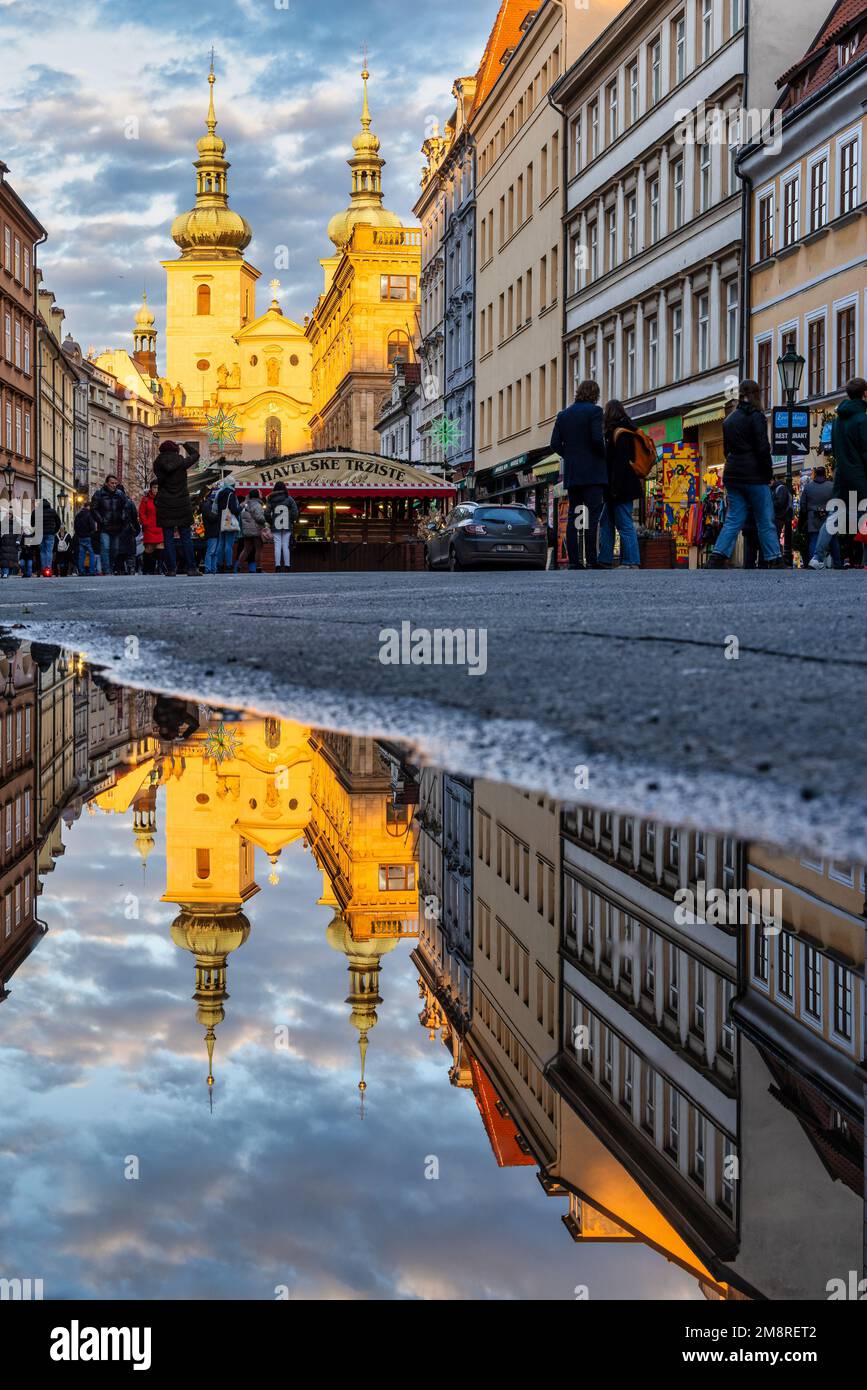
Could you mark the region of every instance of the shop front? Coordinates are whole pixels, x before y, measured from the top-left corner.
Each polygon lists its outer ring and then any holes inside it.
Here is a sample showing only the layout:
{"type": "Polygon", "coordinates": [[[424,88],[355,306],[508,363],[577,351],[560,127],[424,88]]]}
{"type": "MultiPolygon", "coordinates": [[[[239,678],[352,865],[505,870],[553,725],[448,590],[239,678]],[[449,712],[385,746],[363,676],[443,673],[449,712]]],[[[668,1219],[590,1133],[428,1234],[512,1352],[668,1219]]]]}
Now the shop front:
{"type": "Polygon", "coordinates": [[[722,427],[726,406],[722,396],[682,414],[641,422],[640,427],[656,443],[657,463],[647,480],[644,503],[640,513],[642,548],[668,554],[674,544],[672,559],[675,565],[697,567],[702,563],[718,534],[723,514],[724,494],[722,484],[724,457],[722,427]]]}
{"type": "Polygon", "coordinates": [[[475,497],[477,501],[518,504],[528,506],[538,515],[547,516],[547,484],[535,475],[536,466],[550,458],[549,450],[540,447],[475,474],[475,497]]]}
{"type": "MultiPolygon", "coordinates": [[[[233,470],[238,496],[243,500],[255,487],[264,501],[278,482],[282,482],[300,510],[294,530],[292,568],[302,571],[345,570],[403,570],[423,568],[423,544],[420,536],[433,513],[448,510],[455,502],[455,487],[407,463],[387,457],[338,450],[287,456],[248,464],[233,470]]],[[[263,569],[273,568],[273,548],[264,547],[263,569]]]]}

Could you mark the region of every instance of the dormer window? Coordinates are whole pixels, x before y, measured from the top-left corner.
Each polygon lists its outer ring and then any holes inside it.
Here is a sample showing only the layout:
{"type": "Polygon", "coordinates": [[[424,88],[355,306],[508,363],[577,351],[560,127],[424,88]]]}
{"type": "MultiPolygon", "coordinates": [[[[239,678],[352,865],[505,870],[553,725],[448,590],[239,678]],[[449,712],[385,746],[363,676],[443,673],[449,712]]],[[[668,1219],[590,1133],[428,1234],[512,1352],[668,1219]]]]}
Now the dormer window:
{"type": "Polygon", "coordinates": [[[857,31],[851,34],[842,42],[838,46],[838,65],[842,67],[846,66],[852,59],[858,50],[860,39],[857,31]]]}

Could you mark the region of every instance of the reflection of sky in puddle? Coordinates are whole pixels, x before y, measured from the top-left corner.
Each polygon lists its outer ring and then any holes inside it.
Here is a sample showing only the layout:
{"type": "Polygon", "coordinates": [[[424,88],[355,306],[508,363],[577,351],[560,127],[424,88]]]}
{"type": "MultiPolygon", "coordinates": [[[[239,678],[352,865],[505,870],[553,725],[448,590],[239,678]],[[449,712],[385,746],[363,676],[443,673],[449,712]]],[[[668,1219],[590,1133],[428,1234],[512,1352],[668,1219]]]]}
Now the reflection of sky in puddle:
{"type": "Polygon", "coordinates": [[[263,889],[245,909],[253,927],[247,942],[229,957],[226,1017],[217,1029],[214,1112],[209,1114],[203,1032],[195,1017],[193,956],[173,945],[168,931],[178,907],[161,901],[166,873],[161,790],[155,846],[143,875],[132,834],[132,814],[84,816],[63,834],[67,850],[44,881],[38,909],[50,932],[16,973],[0,1015],[0,1075],[4,1100],[0,1134],[0,1182],[6,1197],[0,1217],[1,1271],[44,1278],[46,1297],[271,1298],[282,1283],[296,1296],[573,1298],[575,1285],[588,1284],[591,1298],[701,1297],[696,1281],[643,1246],[575,1246],[561,1226],[565,1199],[545,1197],[532,1167],[497,1169],[472,1093],[448,1085],[448,1053],[419,1027],[417,977],[406,940],[382,960],[380,1021],[370,1035],[364,1119],[360,1119],[358,1037],[349,1024],[347,963],[325,941],[332,908],[316,905],[323,883],[310,854],[297,841],[282,852],[280,883],[268,884],[268,858],[257,851],[255,878],[263,889]],[[141,896],[139,920],[124,917],[128,893],[141,896]],[[140,1180],[123,1178],[127,1155],[139,1156],[140,1180]],[[439,1181],[423,1177],[428,1155],[439,1157],[439,1181]],[[274,1029],[289,1025],[289,1049],[275,1047],[274,1029]]]}

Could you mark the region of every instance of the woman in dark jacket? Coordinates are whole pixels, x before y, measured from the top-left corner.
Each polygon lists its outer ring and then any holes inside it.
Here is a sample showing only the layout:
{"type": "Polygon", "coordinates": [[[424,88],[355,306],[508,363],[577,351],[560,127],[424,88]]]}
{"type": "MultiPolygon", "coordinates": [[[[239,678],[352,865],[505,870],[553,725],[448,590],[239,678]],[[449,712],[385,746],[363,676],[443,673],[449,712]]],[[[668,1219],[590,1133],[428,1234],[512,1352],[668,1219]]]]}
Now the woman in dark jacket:
{"type": "Polygon", "coordinates": [[[0,521],[2,525],[0,529],[0,577],[6,578],[13,572],[17,572],[19,565],[19,544],[18,537],[13,527],[13,522],[7,511],[0,513],[0,521]]]}
{"type": "Polygon", "coordinates": [[[603,516],[600,525],[600,544],[599,563],[604,567],[613,567],[615,527],[620,536],[621,546],[621,568],[640,568],[640,553],[633,517],[633,503],[642,496],[643,482],[632,466],[635,454],[636,427],[619,400],[610,400],[605,407],[603,421],[608,478],[603,516]]]}
{"type": "Polygon", "coordinates": [[[156,520],[163,533],[166,569],[169,575],[177,574],[177,559],[174,533],[177,528],[183,552],[187,575],[199,576],[192,539],[193,512],[188,489],[187,472],[199,462],[199,450],[197,445],[186,441],[183,446],[188,457],[183,457],[177,443],[168,439],[161,444],[154,466],[154,473],[158,486],[156,501],[156,520]]]}
{"type": "Polygon", "coordinates": [[[725,419],[723,425],[725,464],[723,479],[727,497],[726,517],[708,564],[709,568],[724,568],[733,551],[739,535],[750,515],[754,516],[762,556],[766,567],[781,567],[784,563],[774,517],[773,499],[769,485],[773,475],[772,459],[767,424],[759,386],[755,381],[745,380],[740,385],[738,405],[725,419]]]}
{"type": "Polygon", "coordinates": [[[563,482],[569,501],[566,540],[569,569],[598,568],[597,549],[598,527],[604,504],[604,491],[607,481],[603,427],[603,412],[598,403],[600,393],[598,383],[587,379],[578,386],[575,403],[557,414],[550,447],[563,458],[563,482]],[[581,564],[579,530],[575,522],[583,513],[584,523],[582,531],[586,564],[581,564]]]}

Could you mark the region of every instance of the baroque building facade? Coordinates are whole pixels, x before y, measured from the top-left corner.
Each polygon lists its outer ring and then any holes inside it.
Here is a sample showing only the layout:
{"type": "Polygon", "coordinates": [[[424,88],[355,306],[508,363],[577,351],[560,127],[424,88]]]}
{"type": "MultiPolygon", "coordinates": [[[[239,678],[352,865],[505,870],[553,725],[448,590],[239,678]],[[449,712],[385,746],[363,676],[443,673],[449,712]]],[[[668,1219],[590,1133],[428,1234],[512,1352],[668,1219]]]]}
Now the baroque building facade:
{"type": "Polygon", "coordinates": [[[421,234],[418,228],[403,228],[398,217],[383,205],[381,143],[373,131],[367,93],[369,74],[364,68],[361,128],[353,140],[351,204],[331,219],[327,233],[336,250],[322,261],[325,288],[304,328],[312,356],[312,444],[315,449],[349,449],[369,453],[378,452],[376,427],[381,403],[390,393],[394,362],[413,360],[419,303],[420,253],[421,234]]]}
{"type": "Polygon", "coordinates": [[[36,248],[46,235],[42,226],[8,181],[8,167],[0,160],[0,352],[0,467],[4,475],[4,491],[9,495],[4,473],[10,468],[15,473],[10,496],[34,499],[37,487],[37,423],[39,406],[37,389],[36,362],[37,306],[36,248]]]}

